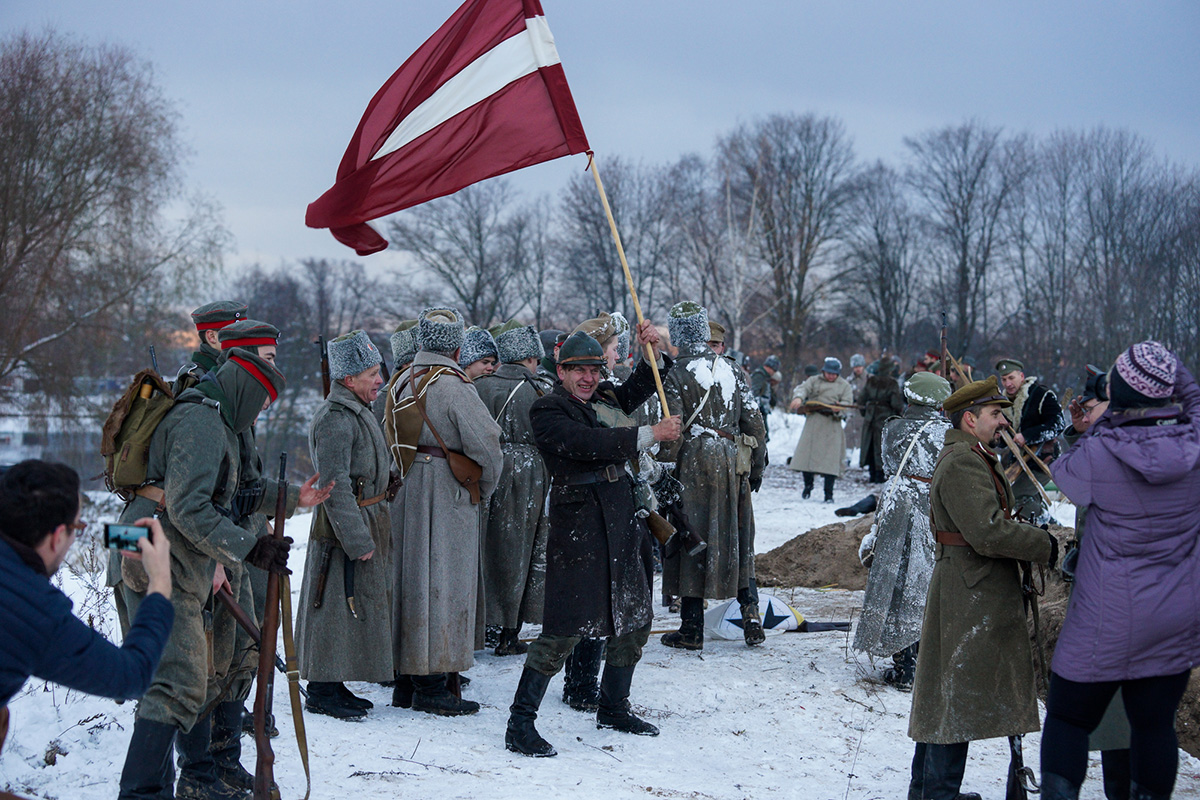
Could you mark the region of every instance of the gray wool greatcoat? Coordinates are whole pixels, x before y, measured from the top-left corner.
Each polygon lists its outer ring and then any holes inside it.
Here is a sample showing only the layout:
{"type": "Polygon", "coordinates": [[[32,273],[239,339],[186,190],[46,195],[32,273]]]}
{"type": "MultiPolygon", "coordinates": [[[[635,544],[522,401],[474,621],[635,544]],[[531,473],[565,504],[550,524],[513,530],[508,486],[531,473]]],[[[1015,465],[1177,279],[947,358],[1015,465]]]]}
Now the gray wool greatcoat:
{"type": "Polygon", "coordinates": [[[871,564],[860,620],[856,632],[853,648],[881,657],[891,656],[919,640],[929,584],[934,564],[934,542],[929,524],[930,480],[950,422],[933,407],[911,404],[901,417],[888,420],[883,429],[883,466],[889,479],[883,489],[870,536],[874,537],[874,559],[871,564]],[[901,472],[900,467],[906,451],[910,453],[901,472]]]}
{"type": "Polygon", "coordinates": [[[549,490],[549,474],[533,436],[529,413],[534,400],[552,390],[552,384],[534,376],[521,364],[501,364],[494,373],[477,379],[475,384],[481,399],[500,427],[500,444],[504,462],[496,489],[490,498],[483,544],[483,558],[487,624],[518,629],[522,623],[541,624],[544,603],[546,550],[549,521],[546,511],[546,496],[549,490]]]}
{"type": "Polygon", "coordinates": [[[310,424],[309,443],[314,469],[321,474],[322,485],[335,481],[332,493],[313,516],[296,624],[296,642],[302,679],[318,681],[388,681],[394,677],[391,647],[391,560],[389,507],[385,499],[360,508],[359,499],[368,500],[384,493],[389,480],[390,454],[374,411],[343,385],[335,382],[310,424]],[[321,609],[312,608],[325,542],[334,544],[321,609]],[[357,620],[348,607],[345,589],[345,559],[353,559],[357,620]],[[357,560],[374,550],[372,558],[357,560]]]}
{"type": "MultiPolygon", "coordinates": [[[[424,350],[417,354],[411,369],[417,372],[433,365],[453,367],[455,372],[441,375],[424,395],[427,415],[450,450],[466,454],[483,468],[479,482],[482,504],[472,505],[468,491],[458,483],[445,459],[418,453],[404,481],[403,525],[397,541],[394,645],[397,672],[412,675],[465,671],[474,664],[474,650],[482,646],[483,621],[478,612],[481,590],[480,545],[481,510],[495,489],[504,462],[499,440],[500,430],[479,397],[473,384],[459,372],[456,361],[424,350]]],[[[417,443],[423,446],[440,446],[426,424],[417,443]]],[[[412,395],[412,381],[406,382],[396,399],[412,395]]]]}
{"type": "Polygon", "coordinates": [[[731,359],[714,354],[705,342],[682,350],[664,383],[670,413],[686,422],[697,415],[678,441],[661,443],[658,459],[676,464],[675,475],[683,485],[682,503],[692,527],[709,545],[698,558],[681,551],[663,563],[663,591],[686,597],[723,598],[735,596],[739,588],[747,588],[754,575],[753,526],[740,523],[739,500],[744,493],[748,499],[748,481],[759,478],[765,466],[765,434],[761,412],[740,367],[731,359]],[[738,438],[742,433],[756,438],[749,474],[736,475],[737,445],[718,434],[717,430],[738,438]],[[713,389],[704,400],[709,385],[713,389]]]}
{"type": "Polygon", "coordinates": [[[918,742],[948,744],[1028,733],[1039,729],[1034,663],[1021,591],[1019,560],[1048,564],[1052,547],[1049,535],[1039,528],[1006,518],[993,476],[998,476],[1009,509],[1015,498],[994,453],[969,434],[951,428],[934,472],[930,498],[935,529],[959,532],[970,546],[935,545],[935,564],[927,599],[914,685],[908,736],[918,742]]]}
{"type": "MultiPolygon", "coordinates": [[[[845,463],[845,441],[843,422],[849,412],[843,410],[830,413],[810,413],[806,415],[805,423],[790,465],[790,470],[841,476],[845,463]]],[[[817,402],[834,405],[852,405],[853,393],[849,383],[840,376],[831,382],[824,379],[823,375],[819,374],[807,379],[794,390],[793,398],[804,402],[817,402]]]]}

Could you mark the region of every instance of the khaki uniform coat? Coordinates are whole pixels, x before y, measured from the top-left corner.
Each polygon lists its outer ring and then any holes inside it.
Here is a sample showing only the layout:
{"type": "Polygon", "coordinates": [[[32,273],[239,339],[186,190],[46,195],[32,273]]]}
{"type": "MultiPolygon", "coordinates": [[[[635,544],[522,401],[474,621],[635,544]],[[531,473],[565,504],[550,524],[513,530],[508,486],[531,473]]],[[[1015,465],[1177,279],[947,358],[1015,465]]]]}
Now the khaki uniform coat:
{"type": "Polygon", "coordinates": [[[765,464],[765,433],[759,406],[739,366],[731,359],[714,354],[705,342],[681,350],[675,365],[664,382],[670,413],[686,422],[696,416],[679,440],[660,444],[659,460],[676,463],[675,475],[683,485],[682,503],[692,527],[709,545],[697,558],[681,550],[663,564],[663,591],[670,594],[691,597],[722,598],[736,596],[738,589],[748,587],[754,576],[753,526],[740,524],[739,502],[744,492],[748,503],[748,481],[761,477],[765,464]],[[738,438],[743,434],[756,438],[750,474],[736,475],[737,444],[717,434],[717,430],[738,438]]]}
{"type": "Polygon", "coordinates": [[[994,454],[971,435],[954,429],[945,433],[945,444],[932,478],[931,503],[935,529],[960,532],[970,546],[935,545],[935,565],[929,589],[914,684],[909,736],[917,742],[949,744],[1039,731],[1034,663],[1021,592],[1019,560],[1047,564],[1051,554],[1051,541],[1045,530],[1007,519],[993,477],[998,476],[1004,491],[1004,503],[1011,508],[1014,497],[994,454]]]}
{"type": "MultiPolygon", "coordinates": [[[[861,411],[854,411],[849,414],[845,428],[845,436],[848,447],[852,447],[860,444],[863,420],[861,411]]],[[[861,398],[869,376],[865,369],[861,375],[854,375],[853,370],[846,380],[851,386],[853,394],[853,400],[856,405],[861,404],[861,398]]]]}
{"type": "Polygon", "coordinates": [[[357,500],[374,498],[385,492],[389,479],[390,455],[374,411],[343,385],[335,382],[310,424],[309,443],[314,469],[321,474],[322,485],[335,481],[331,495],[314,514],[297,614],[296,641],[302,679],[320,681],[388,681],[394,677],[391,647],[392,630],[390,516],[386,500],[360,508],[357,500]],[[318,582],[322,553],[327,542],[334,545],[321,608],[312,608],[318,582]],[[354,562],[357,618],[350,611],[345,594],[345,565],[348,558],[354,562]],[[374,551],[370,560],[357,560],[374,551]]]}
{"type": "MultiPolygon", "coordinates": [[[[465,671],[473,665],[473,651],[482,646],[483,621],[477,613],[481,590],[480,505],[472,505],[468,491],[458,483],[445,459],[418,453],[401,489],[404,496],[403,525],[397,548],[394,645],[398,673],[416,675],[465,671]]],[[[465,454],[481,466],[480,490],[484,505],[494,491],[504,462],[499,443],[500,431],[469,380],[447,372],[430,386],[424,398],[428,416],[449,449],[465,454]]],[[[411,368],[416,372],[431,366],[459,367],[451,359],[424,351],[418,353],[411,368]]],[[[438,447],[437,441],[426,424],[420,433],[419,445],[438,447]]],[[[406,382],[396,399],[412,395],[412,381],[406,382]]]]}
{"type": "Polygon", "coordinates": [[[521,364],[502,364],[493,374],[481,377],[475,384],[481,399],[500,427],[500,444],[504,460],[497,488],[490,498],[483,544],[483,566],[487,624],[517,629],[524,623],[540,624],[544,605],[546,550],[549,521],[546,511],[546,497],[549,490],[549,474],[534,439],[529,414],[533,402],[553,389],[552,384],[534,376],[521,364]]]}
{"type": "MultiPolygon", "coordinates": [[[[790,465],[791,470],[841,476],[845,465],[845,440],[843,424],[848,412],[840,411],[829,415],[822,413],[811,413],[806,416],[804,427],[790,465]]],[[[815,402],[850,406],[853,402],[851,385],[840,376],[831,382],[824,379],[823,375],[819,374],[807,379],[793,391],[793,398],[804,402],[815,402]]]]}
{"type": "Polygon", "coordinates": [[[891,656],[920,639],[928,588],[934,565],[934,541],[929,524],[930,482],[946,433],[952,426],[935,408],[910,404],[902,417],[889,420],[883,430],[884,473],[891,476],[883,489],[871,532],[874,537],[874,553],[864,598],[862,615],[856,630],[854,648],[881,657],[891,656]],[[911,444],[912,448],[902,470],[900,463],[911,444]]]}
{"type": "MultiPolygon", "coordinates": [[[[172,599],[176,619],[150,689],[139,703],[138,716],[190,731],[204,705],[208,690],[210,653],[203,620],[203,609],[211,593],[211,583],[217,561],[236,569],[256,543],[254,535],[217,511],[217,507],[228,509],[238,485],[239,447],[237,434],[227,426],[215,406],[189,401],[203,396],[190,389],[160,423],[152,438],[147,469],[148,481],[164,489],[166,509],[160,520],[171,547],[172,599]]],[[[125,559],[121,565],[121,590],[131,620],[135,617],[148,582],[141,562],[125,559]]],[[[155,502],[136,496],[121,515],[121,522],[130,523],[139,518],[154,515],[155,502]]]]}

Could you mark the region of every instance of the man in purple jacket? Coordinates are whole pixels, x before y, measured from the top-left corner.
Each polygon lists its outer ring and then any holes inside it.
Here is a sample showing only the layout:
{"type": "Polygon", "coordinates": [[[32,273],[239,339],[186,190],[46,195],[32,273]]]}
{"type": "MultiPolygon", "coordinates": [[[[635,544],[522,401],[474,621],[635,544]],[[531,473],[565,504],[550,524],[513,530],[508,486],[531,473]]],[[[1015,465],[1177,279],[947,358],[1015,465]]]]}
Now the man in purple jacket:
{"type": "Polygon", "coordinates": [[[1200,386],[1174,354],[1155,341],[1136,343],[1118,358],[1108,380],[1109,409],[1051,469],[1057,486],[1078,506],[1087,508],[1087,531],[1081,545],[1074,587],[1054,657],[1042,746],[1043,800],[1077,798],[1086,770],[1087,737],[1120,687],[1132,732],[1130,750],[1131,798],[1168,798],[1173,788],[1179,759],[1174,717],[1192,667],[1200,661],[1200,436],[1200,386]]]}
{"type": "MultiPolygon", "coordinates": [[[[49,579],[63,562],[80,528],[79,476],[69,467],[30,459],[7,469],[0,478],[0,704],[7,704],[31,675],[88,693],[119,699],[139,698],[149,686],[173,623],[169,545],[156,519],[141,519],[136,524],[150,526],[152,536],[139,540],[140,554],[150,580],[148,593],[121,648],[113,645],[71,613],[72,603],[49,579]]],[[[7,728],[7,705],[0,705],[0,729],[7,728]]]]}

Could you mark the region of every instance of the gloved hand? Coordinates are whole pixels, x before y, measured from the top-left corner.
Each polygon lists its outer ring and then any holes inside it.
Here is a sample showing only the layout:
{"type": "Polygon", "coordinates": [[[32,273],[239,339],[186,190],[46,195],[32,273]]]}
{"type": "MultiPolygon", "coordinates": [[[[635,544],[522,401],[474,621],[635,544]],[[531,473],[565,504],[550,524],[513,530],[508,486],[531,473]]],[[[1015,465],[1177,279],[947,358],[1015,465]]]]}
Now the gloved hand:
{"type": "Polygon", "coordinates": [[[265,534],[257,538],[256,543],[245,559],[247,563],[269,572],[288,576],[292,572],[287,566],[288,552],[294,540],[290,537],[275,538],[269,534],[265,534]]]}
{"type": "Polygon", "coordinates": [[[1074,581],[1079,555],[1079,548],[1076,546],[1069,546],[1063,558],[1061,568],[1061,573],[1064,581],[1070,583],[1074,581]]]}
{"type": "Polygon", "coordinates": [[[755,478],[750,478],[749,483],[750,488],[752,492],[758,492],[762,485],[762,478],[763,477],[759,476],[755,478]]]}
{"type": "Polygon", "coordinates": [[[1043,524],[1038,527],[1042,528],[1046,532],[1051,544],[1051,553],[1048,565],[1049,569],[1054,569],[1058,561],[1059,545],[1056,538],[1048,529],[1048,524],[1043,524]]]}

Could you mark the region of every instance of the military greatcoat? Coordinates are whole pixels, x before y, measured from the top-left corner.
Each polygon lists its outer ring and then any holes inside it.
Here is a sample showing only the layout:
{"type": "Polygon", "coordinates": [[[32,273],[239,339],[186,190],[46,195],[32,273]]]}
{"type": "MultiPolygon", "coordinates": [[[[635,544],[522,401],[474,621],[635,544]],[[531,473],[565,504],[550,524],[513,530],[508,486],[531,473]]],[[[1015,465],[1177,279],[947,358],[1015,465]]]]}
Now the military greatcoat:
{"type": "MultiPolygon", "coordinates": [[[[843,421],[848,413],[844,410],[825,413],[814,412],[807,414],[802,432],[790,465],[791,470],[841,476],[845,464],[845,442],[843,421]]],[[[804,403],[816,402],[834,405],[851,405],[853,401],[851,385],[841,376],[830,382],[819,374],[807,379],[794,390],[793,397],[804,403]]]]}
{"type": "Polygon", "coordinates": [[[945,443],[933,475],[931,501],[934,529],[960,533],[968,546],[936,545],[934,570],[929,589],[914,684],[908,736],[920,743],[947,744],[1027,733],[1040,729],[1033,661],[1021,590],[1019,560],[1048,564],[1052,548],[1049,535],[1041,529],[1006,518],[1005,507],[1011,508],[1015,498],[993,452],[968,433],[953,429],[945,433],[945,443]],[[1003,501],[995,485],[998,478],[1003,491],[1003,501]]]}
{"type": "Polygon", "coordinates": [[[738,589],[748,587],[754,575],[753,526],[742,524],[739,515],[739,497],[749,494],[748,482],[760,478],[765,465],[765,433],[760,409],[739,366],[732,359],[714,354],[705,342],[682,348],[675,366],[664,382],[670,413],[689,424],[678,441],[660,444],[659,460],[676,463],[675,475],[683,485],[682,502],[692,527],[709,545],[698,558],[681,551],[663,564],[663,591],[671,594],[690,597],[722,598],[736,596],[738,589]],[[737,474],[738,443],[743,435],[754,438],[750,470],[747,474],[737,474]]]}
{"type": "Polygon", "coordinates": [[[534,376],[522,364],[503,364],[492,374],[477,379],[475,385],[485,406],[500,427],[500,447],[505,459],[497,487],[491,498],[483,546],[487,624],[518,629],[523,622],[541,623],[545,586],[546,544],[549,528],[545,502],[549,487],[549,474],[534,439],[529,413],[534,400],[552,390],[552,384],[534,376]]]}
{"type": "MultiPolygon", "coordinates": [[[[628,416],[656,392],[650,367],[643,360],[628,381],[619,386],[601,382],[593,401],[584,403],[560,386],[534,403],[530,411],[534,435],[553,480],[549,503],[550,529],[547,550],[546,596],[542,632],[549,635],[600,637],[625,635],[648,625],[653,617],[651,596],[653,553],[650,534],[643,520],[637,518],[633,485],[624,464],[638,458],[638,427],[603,427],[594,405],[611,404],[628,416]],[[610,466],[615,480],[570,484],[610,466]]],[[[665,370],[670,370],[670,359],[664,356],[665,370]]]]}
{"type": "Polygon", "coordinates": [[[903,412],[905,405],[903,394],[898,381],[890,375],[871,375],[856,400],[862,411],[862,421],[859,466],[882,472],[882,430],[886,420],[903,412]]]}
{"type": "Polygon", "coordinates": [[[885,473],[891,476],[884,489],[869,536],[874,537],[873,557],[864,598],[862,615],[856,631],[854,648],[881,657],[890,656],[911,645],[920,638],[928,588],[934,565],[934,542],[929,520],[930,484],[937,458],[951,423],[932,407],[912,404],[906,409],[902,417],[889,420],[883,430],[883,456],[885,473]]]}
{"type": "MultiPolygon", "coordinates": [[[[471,504],[469,492],[458,483],[445,459],[419,452],[404,480],[403,526],[397,544],[394,646],[397,672],[412,675],[467,671],[474,663],[474,651],[482,647],[483,620],[478,612],[481,593],[480,543],[481,505],[471,504]]],[[[448,449],[465,454],[482,467],[479,485],[484,504],[492,494],[503,466],[499,427],[491,417],[472,384],[450,358],[423,351],[418,353],[411,368],[414,374],[435,365],[453,368],[431,384],[424,396],[426,411],[448,449]]],[[[438,442],[426,424],[418,441],[419,446],[438,447],[438,442]]],[[[413,380],[405,382],[396,399],[412,394],[413,380]]]]}
{"type": "Polygon", "coordinates": [[[322,682],[351,681],[383,682],[394,678],[391,648],[391,571],[390,518],[388,504],[382,499],[389,481],[390,455],[374,411],[341,383],[335,383],[310,424],[309,443],[314,468],[321,474],[322,485],[335,482],[331,495],[313,515],[296,625],[296,639],[301,678],[322,682]],[[332,547],[321,608],[313,609],[325,547],[332,547]],[[348,606],[346,590],[347,562],[353,564],[356,617],[348,606]],[[370,560],[359,559],[373,550],[370,560]]]}

